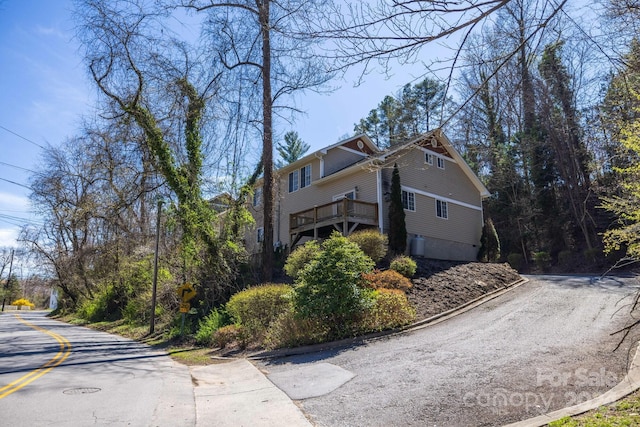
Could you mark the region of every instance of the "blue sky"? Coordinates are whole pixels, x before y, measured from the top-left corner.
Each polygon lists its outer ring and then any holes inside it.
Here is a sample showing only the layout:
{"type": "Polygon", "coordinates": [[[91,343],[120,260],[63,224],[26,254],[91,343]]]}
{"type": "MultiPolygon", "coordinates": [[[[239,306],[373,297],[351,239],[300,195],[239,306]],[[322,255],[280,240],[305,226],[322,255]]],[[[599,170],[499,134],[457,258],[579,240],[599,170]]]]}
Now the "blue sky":
{"type": "MultiPolygon", "coordinates": [[[[95,94],[83,66],[78,44],[74,37],[74,24],[71,18],[72,0],[0,0],[0,230],[0,246],[14,246],[20,224],[37,223],[38,216],[30,212],[28,200],[29,189],[6,181],[29,186],[29,172],[22,169],[35,169],[41,158],[41,149],[37,146],[56,145],[74,134],[83,115],[91,112],[95,94]]],[[[298,96],[298,107],[307,112],[291,127],[315,150],[335,142],[340,137],[353,131],[353,125],[379,103],[385,95],[395,93],[403,85],[413,80],[419,72],[419,67],[399,67],[390,80],[380,75],[370,74],[362,85],[355,87],[348,81],[333,83],[342,84],[342,88],[328,95],[304,94],[298,96]]]]}

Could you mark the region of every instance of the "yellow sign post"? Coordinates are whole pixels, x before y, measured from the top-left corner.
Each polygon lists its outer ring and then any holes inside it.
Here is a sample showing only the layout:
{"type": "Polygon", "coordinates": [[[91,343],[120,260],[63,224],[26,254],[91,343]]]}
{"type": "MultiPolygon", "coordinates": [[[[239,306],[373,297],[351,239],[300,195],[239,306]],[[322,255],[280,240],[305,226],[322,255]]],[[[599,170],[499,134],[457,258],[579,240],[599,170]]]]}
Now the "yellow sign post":
{"type": "Polygon", "coordinates": [[[184,314],[188,313],[191,307],[189,302],[184,302],[180,304],[179,312],[184,314]]]}

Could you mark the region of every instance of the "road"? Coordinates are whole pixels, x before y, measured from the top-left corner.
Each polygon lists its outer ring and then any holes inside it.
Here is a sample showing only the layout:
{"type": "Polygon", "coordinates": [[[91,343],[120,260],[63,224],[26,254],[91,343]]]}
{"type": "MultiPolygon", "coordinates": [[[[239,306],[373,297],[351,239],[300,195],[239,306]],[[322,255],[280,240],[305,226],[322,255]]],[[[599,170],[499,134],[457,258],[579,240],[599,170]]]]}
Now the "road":
{"type": "Polygon", "coordinates": [[[191,426],[197,424],[192,382],[188,368],[173,361],[165,354],[154,351],[148,346],[115,336],[46,319],[44,312],[15,312],[0,314],[0,425],[15,426],[86,426],[90,425],[139,426],[191,426]]]}
{"type": "Polygon", "coordinates": [[[298,401],[306,414],[319,426],[495,426],[524,419],[587,400],[609,389],[624,377],[632,344],[640,337],[636,334],[616,352],[612,352],[619,338],[609,334],[628,322],[628,309],[623,308],[638,289],[635,280],[609,278],[601,280],[587,277],[537,276],[522,286],[470,311],[442,323],[401,335],[374,340],[360,346],[263,362],[261,367],[273,382],[298,401]]]}

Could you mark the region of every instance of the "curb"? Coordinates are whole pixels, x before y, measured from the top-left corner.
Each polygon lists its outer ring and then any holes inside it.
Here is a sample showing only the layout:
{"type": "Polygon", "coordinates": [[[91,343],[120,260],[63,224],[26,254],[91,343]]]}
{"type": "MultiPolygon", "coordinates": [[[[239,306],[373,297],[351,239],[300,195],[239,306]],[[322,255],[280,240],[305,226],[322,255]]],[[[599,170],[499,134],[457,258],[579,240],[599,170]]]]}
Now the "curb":
{"type": "Polygon", "coordinates": [[[529,419],[509,424],[503,427],[539,427],[568,416],[574,416],[582,414],[586,412],[617,401],[640,389],[640,346],[637,346],[633,360],[629,369],[623,380],[610,390],[595,398],[579,404],[561,409],[529,419]]]}
{"type": "Polygon", "coordinates": [[[323,343],[306,346],[268,351],[263,351],[249,355],[245,358],[252,360],[259,360],[306,354],[322,351],[339,349],[361,344],[373,340],[383,337],[397,335],[431,326],[468,311],[528,282],[528,278],[520,278],[514,282],[467,302],[457,307],[401,328],[369,334],[353,338],[344,339],[327,343],[323,343]]]}

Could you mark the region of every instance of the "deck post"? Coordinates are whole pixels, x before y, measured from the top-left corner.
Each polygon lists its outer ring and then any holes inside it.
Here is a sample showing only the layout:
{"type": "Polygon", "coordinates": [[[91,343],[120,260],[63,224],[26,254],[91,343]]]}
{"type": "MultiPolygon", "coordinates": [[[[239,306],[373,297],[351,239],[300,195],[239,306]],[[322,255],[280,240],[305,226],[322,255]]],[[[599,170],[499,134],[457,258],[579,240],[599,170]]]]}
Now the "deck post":
{"type": "Polygon", "coordinates": [[[344,196],[343,201],[343,226],[342,233],[345,238],[348,234],[348,218],[347,214],[348,204],[348,198],[344,196]]]}

